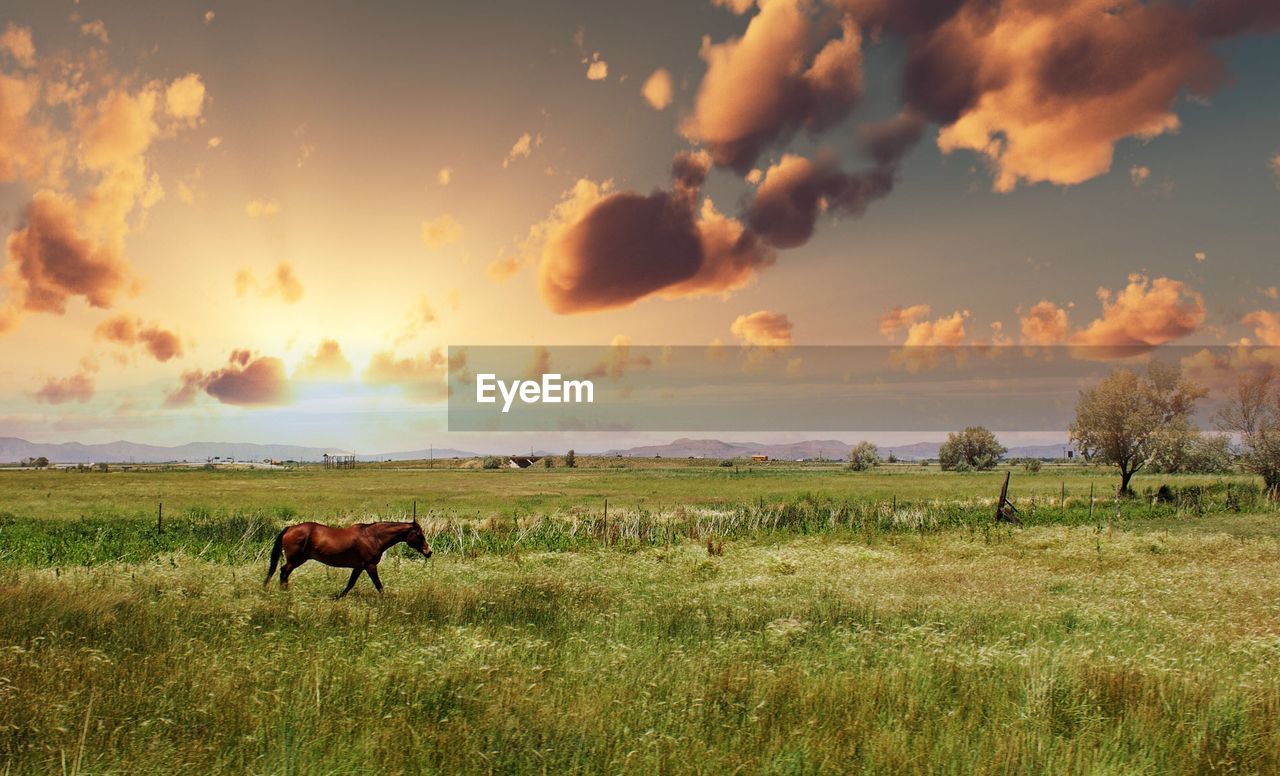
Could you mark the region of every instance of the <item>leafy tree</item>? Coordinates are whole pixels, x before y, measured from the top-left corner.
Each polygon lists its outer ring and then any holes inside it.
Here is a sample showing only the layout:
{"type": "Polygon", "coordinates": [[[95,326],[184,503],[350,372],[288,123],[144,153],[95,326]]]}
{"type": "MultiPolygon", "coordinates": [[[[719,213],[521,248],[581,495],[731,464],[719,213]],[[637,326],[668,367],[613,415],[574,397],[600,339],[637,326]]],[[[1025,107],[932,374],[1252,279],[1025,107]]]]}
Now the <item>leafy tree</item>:
{"type": "Polygon", "coordinates": [[[882,462],[875,444],[868,441],[862,441],[853,446],[848,457],[849,462],[848,469],[855,471],[864,471],[877,466],[882,462]]]}
{"type": "Polygon", "coordinates": [[[982,426],[969,427],[958,433],[951,433],[938,452],[941,469],[962,471],[975,470],[987,470],[993,468],[1003,455],[1007,452],[1007,448],[1000,444],[993,433],[982,426]]]}
{"type": "Polygon", "coordinates": [[[546,469],[554,468],[555,464],[553,456],[548,455],[543,458],[543,464],[546,469]]]}
{"type": "Polygon", "coordinates": [[[1117,466],[1121,475],[1120,492],[1131,493],[1130,480],[1134,474],[1148,464],[1159,447],[1189,427],[1189,419],[1196,401],[1205,395],[1204,389],[1182,377],[1180,368],[1159,362],[1152,362],[1143,376],[1127,368],[1115,370],[1095,386],[1081,391],[1076,410],[1076,418],[1070,426],[1071,439],[1089,460],[1117,466]]]}
{"type": "Polygon", "coordinates": [[[49,467],[49,460],[46,456],[41,456],[36,458],[34,462],[34,466],[41,469],[49,467]]]}
{"type": "Polygon", "coordinates": [[[576,468],[576,455],[574,450],[570,449],[564,457],[564,466],[567,468],[576,468]]]}
{"type": "Polygon", "coordinates": [[[493,456],[489,456],[483,459],[482,469],[497,469],[501,468],[502,464],[501,460],[497,457],[493,456]]]}
{"type": "Polygon", "coordinates": [[[1262,477],[1272,499],[1280,495],[1280,377],[1270,373],[1241,376],[1234,391],[1228,398],[1228,403],[1220,412],[1217,418],[1219,429],[1238,435],[1241,446],[1240,462],[1248,470],[1262,477]]]}
{"type": "Polygon", "coordinates": [[[1149,468],[1152,472],[1165,473],[1204,474],[1219,474],[1231,471],[1233,458],[1229,435],[1205,435],[1185,420],[1179,420],[1170,424],[1170,430],[1158,435],[1154,443],[1149,468]]]}

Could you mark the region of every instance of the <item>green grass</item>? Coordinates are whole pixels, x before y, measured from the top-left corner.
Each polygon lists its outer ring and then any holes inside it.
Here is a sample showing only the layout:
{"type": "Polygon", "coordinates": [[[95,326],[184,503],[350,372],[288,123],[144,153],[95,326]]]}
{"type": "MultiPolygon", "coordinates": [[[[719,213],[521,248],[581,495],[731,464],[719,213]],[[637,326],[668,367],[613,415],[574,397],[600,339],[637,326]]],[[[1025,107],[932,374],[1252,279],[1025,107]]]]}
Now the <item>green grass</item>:
{"type": "Polygon", "coordinates": [[[1014,492],[1031,524],[1025,531],[989,525],[996,476],[900,472],[867,474],[780,468],[732,478],[716,470],[496,472],[0,473],[0,773],[726,773],[1273,773],[1280,769],[1280,516],[1241,500],[1246,480],[1221,481],[1169,479],[1185,496],[1173,505],[1124,502],[1119,522],[1108,498],[1085,520],[1089,472],[1014,475],[1014,492]],[[383,562],[384,597],[363,580],[350,597],[334,603],[347,573],[311,563],[296,572],[290,592],[260,588],[266,545],[278,524],[308,517],[384,515],[421,492],[460,506],[432,515],[438,553],[431,562],[394,554],[383,562]],[[502,492],[553,490],[542,508],[507,508],[502,492]],[[167,487],[165,532],[154,532],[154,512],[132,502],[167,487]],[[709,533],[725,538],[724,556],[711,557],[700,542],[709,533]],[[607,525],[594,500],[611,493],[607,525]],[[1062,480],[1069,484],[1066,510],[1056,507],[1062,480]]]}

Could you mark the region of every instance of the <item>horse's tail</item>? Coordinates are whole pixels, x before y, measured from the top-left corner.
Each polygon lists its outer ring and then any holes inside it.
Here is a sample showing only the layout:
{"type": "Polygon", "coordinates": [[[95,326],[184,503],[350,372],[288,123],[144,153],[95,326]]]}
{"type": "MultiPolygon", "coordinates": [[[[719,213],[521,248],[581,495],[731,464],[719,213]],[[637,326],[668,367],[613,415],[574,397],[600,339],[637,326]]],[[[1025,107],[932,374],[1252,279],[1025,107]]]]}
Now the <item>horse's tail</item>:
{"type": "Polygon", "coordinates": [[[274,543],[271,554],[270,565],[263,583],[264,588],[269,583],[276,570],[280,558],[282,554],[283,537],[287,529],[283,529],[277,536],[274,543]]]}

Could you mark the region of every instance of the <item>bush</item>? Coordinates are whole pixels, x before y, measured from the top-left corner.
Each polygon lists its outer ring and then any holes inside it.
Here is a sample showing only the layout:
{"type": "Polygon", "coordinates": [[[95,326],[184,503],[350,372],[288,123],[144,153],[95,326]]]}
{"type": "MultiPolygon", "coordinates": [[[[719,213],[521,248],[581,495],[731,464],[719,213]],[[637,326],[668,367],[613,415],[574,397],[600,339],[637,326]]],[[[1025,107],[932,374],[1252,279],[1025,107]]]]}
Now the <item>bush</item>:
{"type": "Polygon", "coordinates": [[[1027,458],[1024,462],[1024,467],[1027,472],[1032,473],[1038,473],[1042,467],[1042,460],[1035,458],[1027,458]]]}
{"type": "Polygon", "coordinates": [[[502,467],[502,462],[500,458],[493,456],[489,456],[484,459],[482,466],[483,469],[498,469],[502,467]]]}
{"type": "Polygon", "coordinates": [[[723,459],[719,464],[720,467],[726,468],[730,468],[735,465],[733,459],[723,459]]]}
{"type": "Polygon", "coordinates": [[[576,455],[574,450],[570,448],[564,458],[564,466],[567,468],[576,468],[576,455]]]}
{"type": "Polygon", "coordinates": [[[1008,449],[1000,444],[992,432],[981,426],[969,427],[958,433],[951,433],[939,451],[939,459],[942,469],[961,471],[959,465],[963,462],[968,468],[964,470],[988,470],[994,467],[1008,449]]]}
{"type": "Polygon", "coordinates": [[[554,467],[554,457],[548,455],[543,458],[543,463],[544,467],[549,469],[554,467]]]}
{"type": "Polygon", "coordinates": [[[862,441],[853,446],[849,454],[849,459],[848,469],[855,471],[864,471],[879,465],[882,462],[875,445],[868,441],[862,441]]]}

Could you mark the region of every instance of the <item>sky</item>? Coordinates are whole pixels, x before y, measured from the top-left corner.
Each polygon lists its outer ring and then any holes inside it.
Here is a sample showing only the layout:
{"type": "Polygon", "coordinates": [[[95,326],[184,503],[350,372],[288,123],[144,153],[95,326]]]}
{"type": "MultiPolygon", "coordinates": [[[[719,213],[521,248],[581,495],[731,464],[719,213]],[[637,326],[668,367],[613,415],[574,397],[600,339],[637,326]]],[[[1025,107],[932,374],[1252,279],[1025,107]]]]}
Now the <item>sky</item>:
{"type": "MultiPolygon", "coordinates": [[[[815,345],[1280,345],[1280,78],[1280,8],[1274,1],[798,0],[590,3],[82,2],[9,0],[0,17],[0,435],[40,441],[248,441],[333,446],[364,452],[495,443],[447,432],[443,385],[451,345],[705,345],[780,348],[815,345]]],[[[549,434],[537,446],[574,443],[549,434]]]]}

